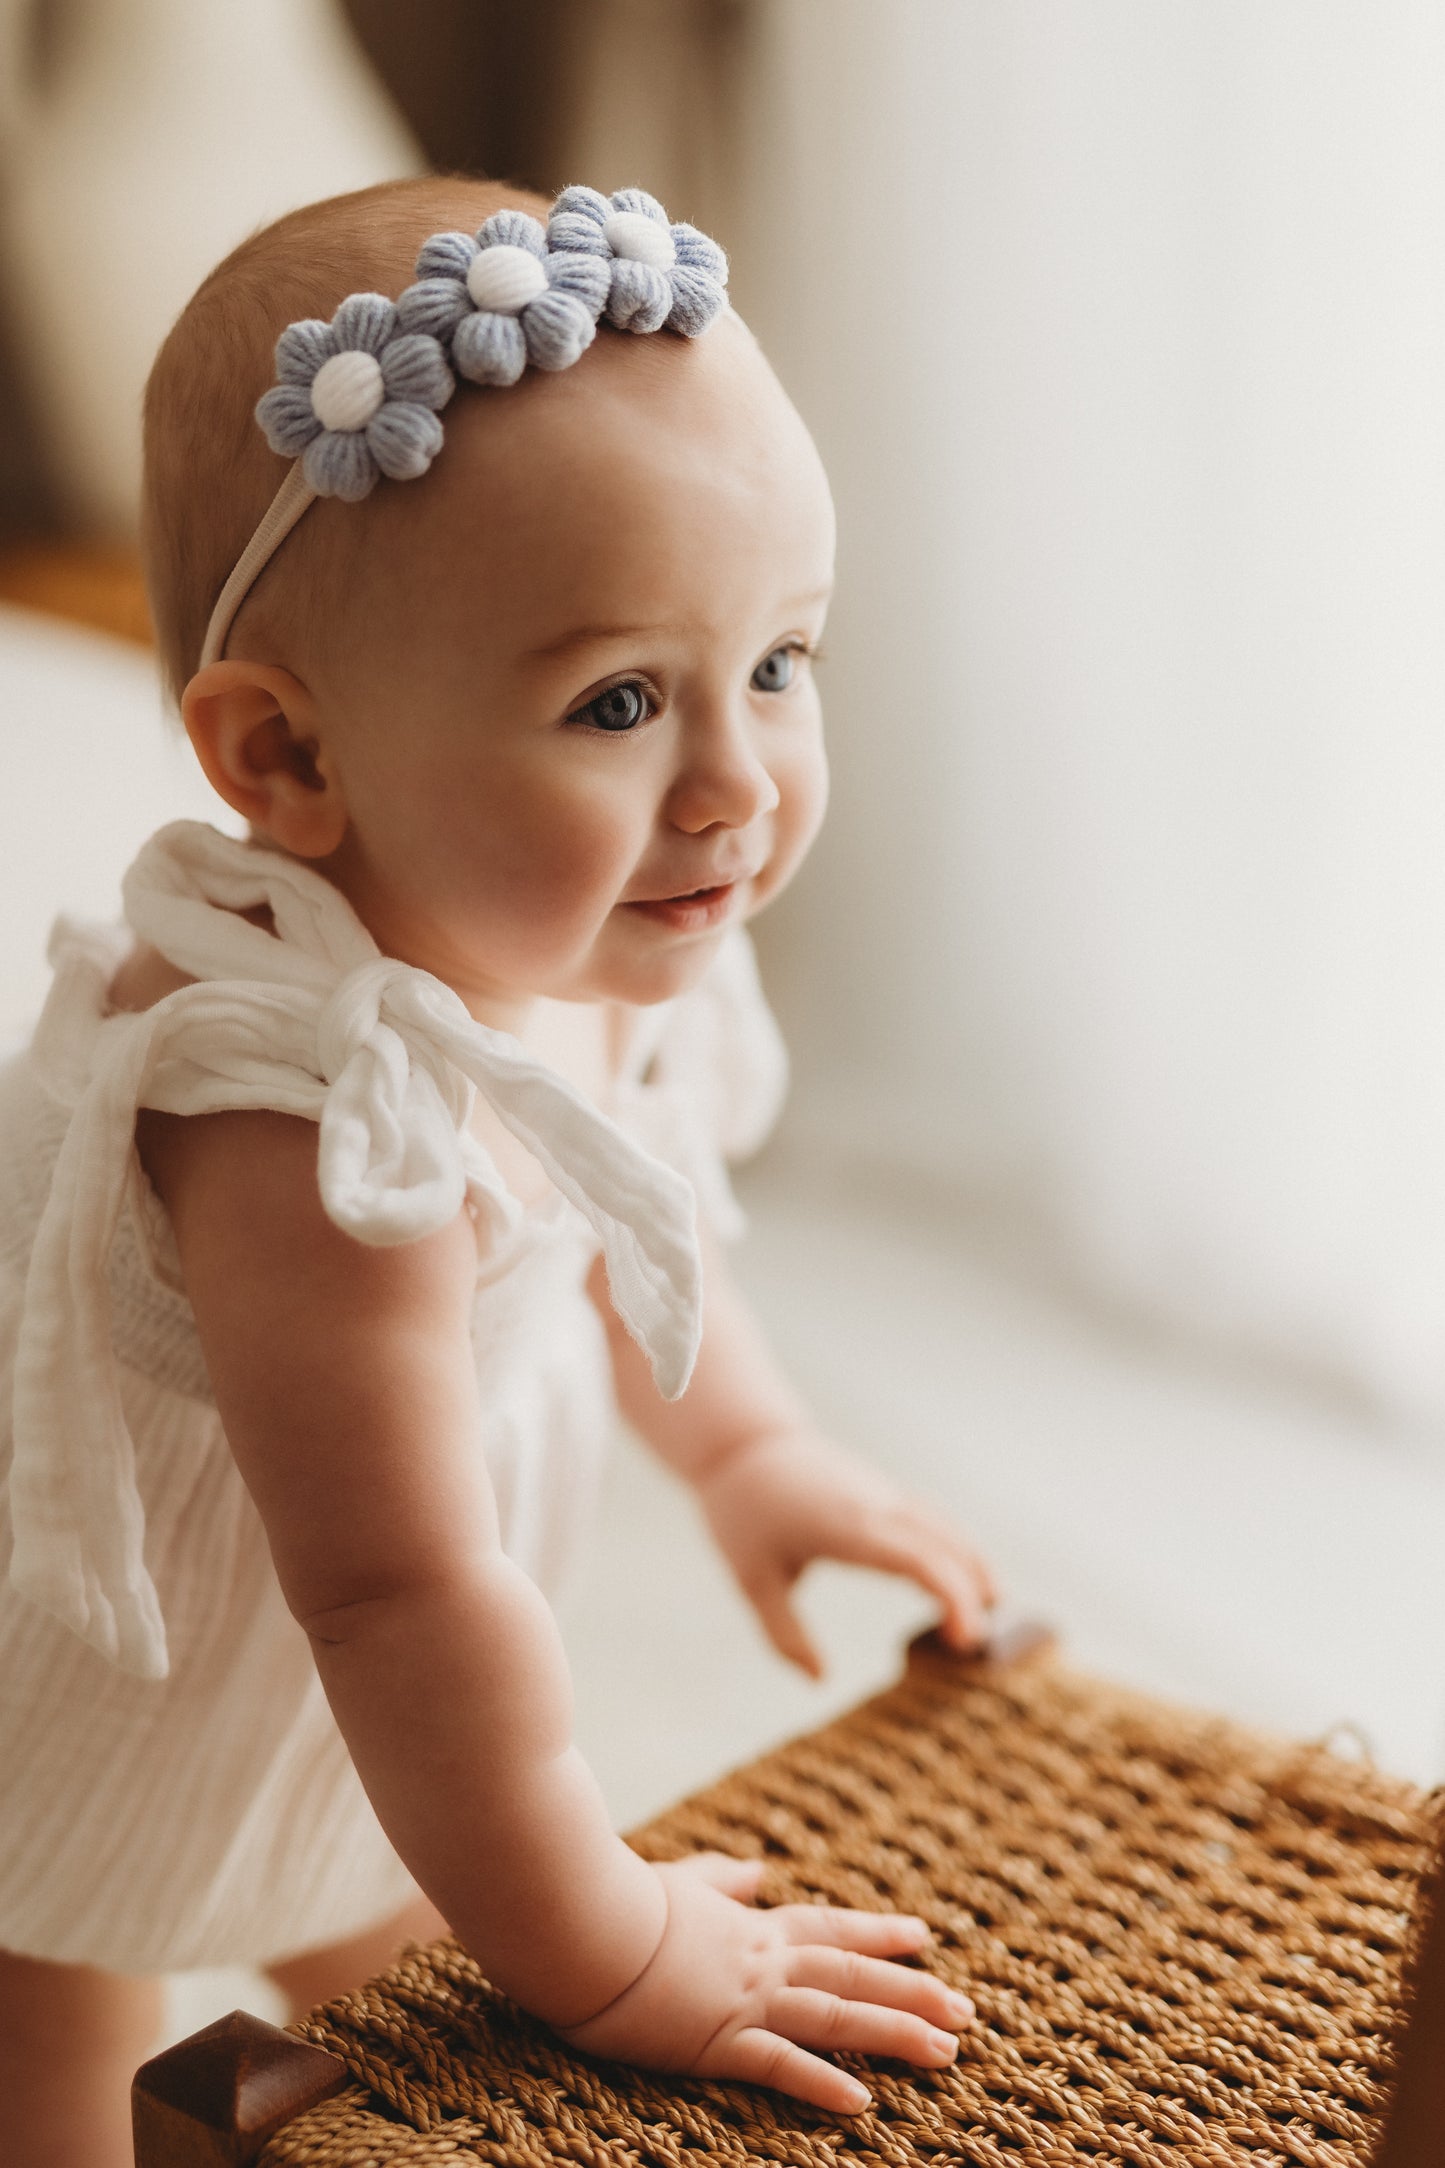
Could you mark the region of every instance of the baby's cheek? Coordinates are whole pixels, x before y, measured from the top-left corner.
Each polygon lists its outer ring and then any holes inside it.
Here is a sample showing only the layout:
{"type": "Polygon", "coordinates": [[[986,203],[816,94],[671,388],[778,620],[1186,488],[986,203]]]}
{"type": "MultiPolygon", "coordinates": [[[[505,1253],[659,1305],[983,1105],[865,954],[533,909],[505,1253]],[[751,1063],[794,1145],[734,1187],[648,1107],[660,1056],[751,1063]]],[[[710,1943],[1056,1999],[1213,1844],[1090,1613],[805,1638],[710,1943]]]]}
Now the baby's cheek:
{"type": "Polygon", "coordinates": [[[781,798],[775,817],[775,847],[768,885],[769,895],[782,887],[797,869],[818,834],[826,811],[829,783],[828,769],[819,729],[814,729],[775,759],[773,771],[781,798]]]}
{"type": "Polygon", "coordinates": [[[493,925],[505,925],[518,951],[537,958],[562,960],[576,945],[585,943],[613,905],[631,870],[630,839],[624,827],[608,815],[606,804],[579,792],[517,797],[495,809],[484,840],[478,837],[476,873],[493,925]]]}
{"type": "Polygon", "coordinates": [[[606,795],[581,788],[552,796],[543,808],[529,808],[525,837],[519,835],[516,859],[519,879],[526,880],[539,904],[564,917],[588,917],[610,908],[629,875],[637,851],[627,814],[610,806],[606,795]]]}

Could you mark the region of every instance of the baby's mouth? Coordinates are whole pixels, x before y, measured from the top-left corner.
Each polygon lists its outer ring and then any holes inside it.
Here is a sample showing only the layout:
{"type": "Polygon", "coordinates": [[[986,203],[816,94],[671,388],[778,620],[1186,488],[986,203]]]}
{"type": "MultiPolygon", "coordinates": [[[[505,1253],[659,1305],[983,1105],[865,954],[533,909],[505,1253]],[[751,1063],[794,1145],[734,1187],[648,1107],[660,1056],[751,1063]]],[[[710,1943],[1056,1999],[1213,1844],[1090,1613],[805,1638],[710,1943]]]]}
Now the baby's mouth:
{"type": "Polygon", "coordinates": [[[627,908],[653,921],[679,931],[700,931],[722,922],[729,913],[738,890],[737,881],[656,899],[641,899],[627,904],[627,908]]]}

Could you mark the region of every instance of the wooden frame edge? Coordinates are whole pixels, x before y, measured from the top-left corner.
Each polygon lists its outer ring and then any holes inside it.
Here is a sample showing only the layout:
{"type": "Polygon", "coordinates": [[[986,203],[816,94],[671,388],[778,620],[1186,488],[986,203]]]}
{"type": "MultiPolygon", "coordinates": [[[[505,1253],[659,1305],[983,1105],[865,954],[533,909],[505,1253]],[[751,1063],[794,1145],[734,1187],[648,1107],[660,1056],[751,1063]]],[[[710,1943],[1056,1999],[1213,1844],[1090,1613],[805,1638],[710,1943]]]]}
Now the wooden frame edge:
{"type": "Polygon", "coordinates": [[[342,2061],[242,2010],[235,2010],[140,2066],[132,2085],[132,2128],[136,2168],[252,2168],[267,2141],[299,2114],[341,2091],[352,2079],[342,2061]]]}

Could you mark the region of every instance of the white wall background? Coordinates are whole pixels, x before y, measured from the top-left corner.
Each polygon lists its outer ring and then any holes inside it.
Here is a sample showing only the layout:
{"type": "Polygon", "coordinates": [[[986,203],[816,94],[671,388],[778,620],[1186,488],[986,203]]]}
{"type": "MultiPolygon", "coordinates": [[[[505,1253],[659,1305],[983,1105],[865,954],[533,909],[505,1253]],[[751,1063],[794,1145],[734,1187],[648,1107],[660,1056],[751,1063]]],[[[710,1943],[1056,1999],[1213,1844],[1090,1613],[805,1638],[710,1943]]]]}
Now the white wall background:
{"type": "Polygon", "coordinates": [[[1427,0],[1070,0],[773,0],[752,110],[757,229],[741,264],[739,294],[825,447],[843,514],[843,573],[827,680],[838,776],[832,829],[770,948],[803,1072],[796,1135],[949,1176],[1046,1219],[1087,1278],[1149,1311],[1348,1382],[1406,1418],[1445,1423],[1445,14],[1427,0]]]}
{"type": "Polygon", "coordinates": [[[146,837],[169,819],[203,819],[236,834],[244,826],[207,784],[180,728],[166,718],[153,661],[138,648],[9,606],[0,605],[0,752],[3,756],[3,787],[0,791],[0,1050],[26,1039],[51,984],[45,949],[56,913],[107,920],[120,916],[120,879],[146,837]]]}
{"type": "Polygon", "coordinates": [[[79,521],[124,536],[134,529],[140,481],[140,398],[155,350],[205,273],[253,229],[308,201],[417,169],[418,151],[329,0],[75,0],[59,11],[56,60],[48,81],[32,80],[29,65],[36,0],[0,0],[0,251],[9,314],[27,338],[32,395],[47,431],[57,476],[79,521]]]}

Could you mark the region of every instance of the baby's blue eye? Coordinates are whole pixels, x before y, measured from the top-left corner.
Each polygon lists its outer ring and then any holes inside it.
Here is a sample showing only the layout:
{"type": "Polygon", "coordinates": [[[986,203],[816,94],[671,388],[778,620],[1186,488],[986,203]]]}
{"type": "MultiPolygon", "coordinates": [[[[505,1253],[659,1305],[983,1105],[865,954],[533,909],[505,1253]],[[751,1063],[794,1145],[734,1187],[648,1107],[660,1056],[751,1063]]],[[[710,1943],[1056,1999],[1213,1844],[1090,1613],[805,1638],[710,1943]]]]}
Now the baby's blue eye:
{"type": "Polygon", "coordinates": [[[795,649],[784,644],[775,649],[756,666],[750,680],[752,688],[761,692],[774,693],[786,690],[793,680],[795,667],[795,649]]]}
{"type": "Polygon", "coordinates": [[[586,722],[597,728],[614,732],[629,731],[646,719],[650,711],[643,688],[634,682],[625,682],[609,688],[596,696],[573,714],[569,719],[586,722]]]}

